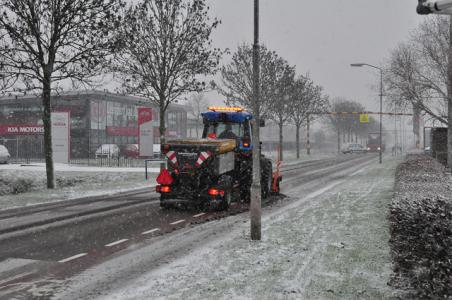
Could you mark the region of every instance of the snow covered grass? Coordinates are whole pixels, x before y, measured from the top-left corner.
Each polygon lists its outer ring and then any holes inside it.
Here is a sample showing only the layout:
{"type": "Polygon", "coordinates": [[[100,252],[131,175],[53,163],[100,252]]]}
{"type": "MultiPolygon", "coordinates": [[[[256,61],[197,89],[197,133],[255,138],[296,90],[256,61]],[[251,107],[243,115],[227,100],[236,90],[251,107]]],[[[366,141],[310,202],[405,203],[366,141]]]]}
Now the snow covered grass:
{"type": "Polygon", "coordinates": [[[450,176],[445,174],[445,167],[427,155],[413,155],[397,168],[397,175],[396,190],[390,213],[391,229],[391,246],[394,263],[394,274],[391,284],[400,290],[400,294],[405,298],[418,299],[435,298],[452,298],[452,198],[451,194],[452,184],[450,176]]]}
{"type": "Polygon", "coordinates": [[[358,173],[352,174],[345,180],[334,181],[319,190],[306,195],[305,187],[296,187],[287,192],[294,202],[278,210],[270,212],[263,217],[263,241],[255,242],[249,240],[249,222],[242,223],[224,233],[219,233],[217,239],[200,248],[195,248],[185,256],[128,282],[124,286],[108,292],[103,299],[382,299],[391,297],[391,291],[387,285],[391,271],[388,241],[389,237],[387,210],[392,197],[394,178],[395,160],[388,160],[382,165],[373,164],[358,173]]]}
{"type": "Polygon", "coordinates": [[[24,166],[16,165],[8,165],[6,166],[0,166],[0,209],[4,209],[42,203],[66,200],[70,199],[107,194],[111,194],[150,186],[155,183],[156,170],[152,169],[149,179],[146,183],[143,168],[133,168],[129,169],[125,168],[100,168],[74,167],[62,165],[57,165],[56,170],[56,181],[57,187],[53,190],[46,190],[46,184],[45,169],[43,165],[24,166]]]}

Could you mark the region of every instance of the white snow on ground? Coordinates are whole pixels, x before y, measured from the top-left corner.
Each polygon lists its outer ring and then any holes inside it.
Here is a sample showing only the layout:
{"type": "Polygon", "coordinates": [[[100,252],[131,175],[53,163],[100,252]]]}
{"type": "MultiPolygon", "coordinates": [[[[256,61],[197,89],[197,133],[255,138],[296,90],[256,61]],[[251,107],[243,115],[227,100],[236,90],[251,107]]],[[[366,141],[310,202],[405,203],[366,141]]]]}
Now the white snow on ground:
{"type": "Polygon", "coordinates": [[[46,175],[44,165],[38,165],[29,166],[11,165],[0,166],[0,210],[5,209],[32,205],[94,196],[109,195],[140,189],[148,187],[151,189],[155,184],[155,179],[159,170],[154,168],[150,170],[148,181],[145,180],[145,175],[144,168],[104,168],[72,166],[57,164],[55,173],[57,187],[53,190],[46,189],[46,175]]]}
{"type": "MultiPolygon", "coordinates": [[[[72,172],[102,172],[123,173],[125,172],[140,173],[144,174],[144,168],[104,167],[80,166],[71,165],[65,164],[55,164],[54,168],[56,172],[57,171],[72,172]]],[[[45,171],[45,163],[33,163],[31,164],[14,164],[0,165],[0,173],[2,170],[37,171],[45,171]]],[[[152,168],[148,168],[148,172],[153,173],[158,173],[160,169],[157,167],[152,168]]]]}
{"type": "MultiPolygon", "coordinates": [[[[218,234],[211,242],[187,251],[186,255],[140,276],[121,281],[122,286],[102,291],[102,284],[92,298],[111,299],[382,299],[391,297],[391,292],[387,285],[391,271],[388,242],[389,236],[387,220],[387,210],[392,197],[395,161],[387,161],[382,165],[372,164],[361,171],[353,173],[345,180],[334,181],[322,189],[307,195],[301,186],[293,188],[287,194],[297,200],[280,210],[272,211],[263,218],[263,240],[259,242],[249,241],[249,222],[232,222],[234,217],[218,222],[230,222],[234,226],[218,234]]],[[[151,245],[126,255],[130,265],[136,264],[145,253],[159,250],[151,245]]],[[[102,274],[121,272],[120,268],[115,270],[113,260],[101,269],[102,274]]],[[[81,273],[80,278],[94,282],[100,278],[81,273]]],[[[211,223],[202,226],[217,226],[211,223]]],[[[173,242],[167,240],[167,247],[173,242]]]]}

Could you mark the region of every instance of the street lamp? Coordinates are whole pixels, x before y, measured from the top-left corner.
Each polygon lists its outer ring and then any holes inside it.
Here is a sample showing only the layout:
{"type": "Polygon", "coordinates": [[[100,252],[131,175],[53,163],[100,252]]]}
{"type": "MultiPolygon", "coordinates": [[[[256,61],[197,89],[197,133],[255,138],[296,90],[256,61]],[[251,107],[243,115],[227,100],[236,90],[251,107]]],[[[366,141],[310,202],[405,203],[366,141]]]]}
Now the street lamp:
{"type": "Polygon", "coordinates": [[[452,15],[452,0],[443,0],[435,1],[419,0],[418,3],[417,9],[417,13],[421,15],[435,14],[452,15]]]}
{"type": "Polygon", "coordinates": [[[361,67],[365,66],[369,67],[374,68],[380,71],[380,131],[379,133],[380,137],[379,156],[379,162],[381,165],[382,161],[382,112],[383,92],[383,69],[379,67],[365,63],[355,63],[351,64],[351,67],[361,67]]]}

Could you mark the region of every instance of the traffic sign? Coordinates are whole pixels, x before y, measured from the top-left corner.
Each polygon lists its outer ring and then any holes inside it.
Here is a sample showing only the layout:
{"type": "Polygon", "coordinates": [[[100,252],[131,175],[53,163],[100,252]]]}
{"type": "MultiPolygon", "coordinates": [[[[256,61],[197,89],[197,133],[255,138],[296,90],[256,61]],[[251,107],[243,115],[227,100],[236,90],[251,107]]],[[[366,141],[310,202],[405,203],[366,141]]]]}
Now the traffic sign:
{"type": "Polygon", "coordinates": [[[360,114],[360,123],[369,123],[369,115],[367,114],[360,114]]]}

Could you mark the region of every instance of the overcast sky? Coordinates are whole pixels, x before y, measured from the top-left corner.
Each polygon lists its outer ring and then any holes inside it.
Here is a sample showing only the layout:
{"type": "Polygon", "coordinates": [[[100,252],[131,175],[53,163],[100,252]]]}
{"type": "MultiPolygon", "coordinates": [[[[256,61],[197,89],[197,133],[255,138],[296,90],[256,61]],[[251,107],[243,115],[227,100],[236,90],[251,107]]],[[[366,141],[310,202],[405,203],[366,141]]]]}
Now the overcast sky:
{"type": "MultiPolygon", "coordinates": [[[[370,109],[377,109],[377,92],[371,89],[378,83],[378,70],[359,68],[351,68],[349,63],[364,62],[377,65],[383,63],[390,50],[407,37],[410,33],[423,18],[415,13],[417,0],[261,0],[261,42],[271,49],[275,50],[291,64],[296,65],[298,73],[310,73],[312,78],[326,90],[331,97],[346,97],[360,102],[370,109]]],[[[222,24],[214,34],[214,42],[217,47],[229,48],[234,52],[239,44],[252,42],[253,27],[253,0],[208,0],[211,8],[211,14],[222,20],[222,24]]]]}

